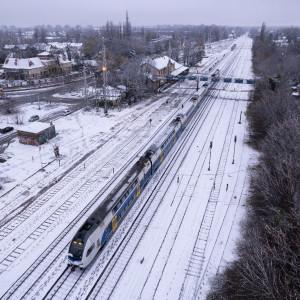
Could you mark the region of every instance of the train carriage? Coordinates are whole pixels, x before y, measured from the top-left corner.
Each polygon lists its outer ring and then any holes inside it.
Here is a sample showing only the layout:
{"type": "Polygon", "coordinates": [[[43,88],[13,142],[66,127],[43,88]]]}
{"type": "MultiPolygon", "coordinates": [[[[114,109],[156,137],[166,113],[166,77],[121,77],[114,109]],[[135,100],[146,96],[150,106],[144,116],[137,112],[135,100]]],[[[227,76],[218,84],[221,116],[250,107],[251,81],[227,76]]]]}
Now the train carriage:
{"type": "Polygon", "coordinates": [[[181,112],[154,141],[154,142],[127,173],[115,188],[89,218],[84,223],[71,241],[68,256],[69,264],[83,268],[89,265],[99,251],[106,244],[118,227],[132,206],[145,188],[164,160],[178,139],[187,124],[200,104],[200,101],[190,101],[183,107],[181,112]]]}

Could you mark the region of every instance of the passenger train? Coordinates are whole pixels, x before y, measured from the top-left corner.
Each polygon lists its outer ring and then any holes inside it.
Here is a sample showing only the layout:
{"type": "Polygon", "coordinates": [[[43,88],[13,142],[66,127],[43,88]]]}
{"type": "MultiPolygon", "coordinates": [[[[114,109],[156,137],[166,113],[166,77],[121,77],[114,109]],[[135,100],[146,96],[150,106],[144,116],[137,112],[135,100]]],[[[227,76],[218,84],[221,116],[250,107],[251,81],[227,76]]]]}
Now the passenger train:
{"type": "Polygon", "coordinates": [[[99,250],[102,249],[115,232],[127,213],[145,188],[164,160],[188,123],[200,105],[200,101],[195,96],[183,106],[181,111],[162,133],[155,138],[154,142],[145,152],[121,180],[113,190],[101,204],[85,222],[71,241],[68,254],[68,261],[69,265],[76,266],[83,268],[87,267],[95,257],[99,250]]]}

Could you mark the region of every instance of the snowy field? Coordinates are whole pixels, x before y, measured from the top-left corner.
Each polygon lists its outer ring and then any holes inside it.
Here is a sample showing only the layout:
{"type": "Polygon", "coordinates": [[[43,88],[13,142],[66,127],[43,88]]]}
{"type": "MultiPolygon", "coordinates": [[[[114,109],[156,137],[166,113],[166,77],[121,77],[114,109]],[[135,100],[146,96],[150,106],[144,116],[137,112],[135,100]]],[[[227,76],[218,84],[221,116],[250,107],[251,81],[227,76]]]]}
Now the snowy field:
{"type": "MultiPolygon", "coordinates": [[[[181,106],[195,93],[195,82],[187,81],[169,88],[162,95],[120,111],[111,111],[106,118],[102,112],[88,111],[78,111],[54,122],[58,135],[49,143],[40,148],[20,144],[17,140],[9,146],[7,153],[10,158],[1,167],[1,176],[10,179],[0,197],[0,296],[4,299],[40,299],[44,297],[58,299],[85,299],[92,289],[91,297],[97,299],[204,299],[213,275],[229,261],[234,258],[234,247],[239,231],[239,222],[243,215],[243,207],[249,182],[247,168],[255,156],[245,143],[247,136],[247,124],[245,118],[249,87],[244,85],[218,83],[205,99],[203,107],[191,125],[182,150],[176,155],[177,145],[170,156],[177,155],[176,159],[167,159],[161,168],[168,168],[167,176],[161,181],[159,173],[154,180],[161,183],[152,200],[147,199],[156,182],[150,185],[109,244],[93,264],[84,273],[79,270],[68,274],[66,258],[67,248],[70,240],[80,225],[110,191],[118,179],[133,163],[161,129],[165,127],[180,110],[181,106]],[[144,201],[150,206],[119,255],[115,248],[129,230],[144,201]],[[54,160],[53,147],[59,145],[62,158],[60,162],[54,160]],[[208,172],[209,142],[213,141],[211,165],[208,172]],[[109,265],[108,258],[113,258],[118,255],[114,264],[109,265]],[[110,273],[100,273],[108,267],[110,273]],[[235,163],[231,164],[235,149],[235,163]],[[239,125],[240,115],[243,121],[239,125]]],[[[251,40],[244,36],[238,40],[238,48],[234,51],[227,51],[233,41],[223,42],[211,48],[211,52],[205,68],[217,59],[224,58],[217,66],[228,75],[251,78],[251,40]]]]}

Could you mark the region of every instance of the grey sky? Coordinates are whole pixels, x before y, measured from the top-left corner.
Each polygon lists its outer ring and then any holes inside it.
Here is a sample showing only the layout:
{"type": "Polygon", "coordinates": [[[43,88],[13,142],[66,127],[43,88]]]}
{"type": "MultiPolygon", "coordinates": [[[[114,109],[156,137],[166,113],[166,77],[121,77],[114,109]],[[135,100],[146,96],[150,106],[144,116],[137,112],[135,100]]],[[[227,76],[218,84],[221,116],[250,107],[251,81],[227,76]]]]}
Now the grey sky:
{"type": "Polygon", "coordinates": [[[111,20],[116,23],[123,21],[126,9],[128,9],[131,21],[135,25],[178,24],[209,24],[240,25],[259,25],[264,21],[269,25],[300,25],[299,10],[300,12],[300,0],[180,0],[110,0],[106,1],[100,0],[0,0],[0,25],[9,25],[24,26],[42,24],[99,25],[104,24],[107,20],[111,20]]]}

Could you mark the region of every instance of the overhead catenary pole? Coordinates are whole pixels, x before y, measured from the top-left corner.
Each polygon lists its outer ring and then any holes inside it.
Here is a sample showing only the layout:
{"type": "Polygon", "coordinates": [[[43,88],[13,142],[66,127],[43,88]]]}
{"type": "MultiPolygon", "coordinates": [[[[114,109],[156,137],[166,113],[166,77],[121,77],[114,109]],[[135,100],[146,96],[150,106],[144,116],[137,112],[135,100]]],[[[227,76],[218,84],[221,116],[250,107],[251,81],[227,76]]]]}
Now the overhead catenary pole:
{"type": "Polygon", "coordinates": [[[238,124],[241,124],[242,114],[242,110],[240,113],[240,118],[238,124]]]}
{"type": "Polygon", "coordinates": [[[84,94],[85,104],[87,107],[88,102],[87,104],[87,83],[86,72],[86,68],[84,65],[83,69],[84,81],[84,94]]]}
{"type": "Polygon", "coordinates": [[[209,150],[209,162],[208,171],[210,171],[211,167],[210,169],[211,163],[211,153],[213,145],[213,144],[212,140],[210,143],[209,150]]]}
{"type": "Polygon", "coordinates": [[[104,108],[104,114],[106,114],[108,113],[107,106],[106,92],[107,80],[107,67],[106,54],[106,50],[104,41],[104,37],[103,40],[103,63],[102,67],[103,79],[103,90],[104,108]]]}
{"type": "Polygon", "coordinates": [[[235,134],[234,141],[234,146],[233,157],[232,164],[236,163],[235,162],[235,149],[237,140],[237,136],[235,134]]]}

